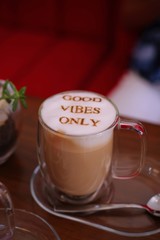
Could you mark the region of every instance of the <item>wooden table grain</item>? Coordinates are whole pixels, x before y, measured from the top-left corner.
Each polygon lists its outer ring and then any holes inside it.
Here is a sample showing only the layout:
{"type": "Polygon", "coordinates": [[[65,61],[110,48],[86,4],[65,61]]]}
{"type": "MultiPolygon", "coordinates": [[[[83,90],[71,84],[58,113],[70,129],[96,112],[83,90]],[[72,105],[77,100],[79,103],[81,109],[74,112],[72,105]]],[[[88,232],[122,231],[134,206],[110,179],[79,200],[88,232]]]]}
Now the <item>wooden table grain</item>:
{"type": "MultiPolygon", "coordinates": [[[[43,99],[33,98],[30,97],[27,99],[28,103],[28,109],[23,111],[23,123],[19,138],[18,146],[15,153],[12,155],[8,161],[0,166],[0,179],[8,188],[11,194],[13,202],[15,208],[19,208],[28,210],[38,214],[47,220],[56,230],[62,240],[114,240],[131,239],[130,237],[118,236],[111,233],[88,226],[80,223],[65,219],[54,216],[46,212],[38,206],[34,200],[31,195],[30,188],[30,181],[33,171],[37,165],[36,143],[37,123],[38,109],[43,99]]],[[[157,161],[160,161],[160,126],[144,123],[147,130],[147,156],[153,158],[157,161]]],[[[156,240],[160,239],[160,233],[158,235],[146,237],[139,237],[135,239],[141,239],[141,240],[145,239],[156,240]]]]}

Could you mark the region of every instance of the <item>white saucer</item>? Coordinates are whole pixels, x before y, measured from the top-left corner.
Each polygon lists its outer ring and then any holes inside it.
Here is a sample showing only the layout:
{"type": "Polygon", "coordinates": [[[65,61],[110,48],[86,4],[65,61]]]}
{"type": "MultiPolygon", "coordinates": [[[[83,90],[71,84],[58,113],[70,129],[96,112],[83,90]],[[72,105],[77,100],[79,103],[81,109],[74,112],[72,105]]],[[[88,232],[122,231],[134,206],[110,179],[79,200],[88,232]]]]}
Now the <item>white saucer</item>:
{"type": "MultiPolygon", "coordinates": [[[[117,210],[105,212],[91,214],[86,216],[70,215],[55,212],[52,205],[49,202],[46,195],[44,182],[41,175],[40,170],[38,165],[33,172],[30,184],[31,193],[34,199],[39,206],[47,212],[55,216],[71,220],[85,224],[99,229],[119,235],[136,237],[141,236],[149,236],[157,233],[160,238],[160,222],[158,217],[154,217],[150,215],[144,211],[138,210],[117,210]]],[[[146,203],[151,196],[159,192],[160,180],[159,176],[160,172],[159,165],[157,170],[158,176],[154,174],[157,167],[157,165],[152,167],[154,171],[152,173],[149,169],[135,179],[125,181],[121,180],[114,180],[113,184],[115,189],[114,198],[111,202],[132,203],[146,203]],[[139,194],[134,194],[138,192],[139,194]]],[[[117,240],[119,239],[117,235],[117,240]]]]}

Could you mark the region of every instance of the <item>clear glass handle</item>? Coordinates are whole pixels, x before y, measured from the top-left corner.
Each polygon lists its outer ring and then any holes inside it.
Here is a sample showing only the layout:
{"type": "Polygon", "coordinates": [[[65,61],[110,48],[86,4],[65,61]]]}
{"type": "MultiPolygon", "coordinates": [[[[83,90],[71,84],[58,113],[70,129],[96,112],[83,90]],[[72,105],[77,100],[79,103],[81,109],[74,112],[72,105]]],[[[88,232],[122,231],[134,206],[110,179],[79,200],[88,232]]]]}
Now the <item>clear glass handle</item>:
{"type": "MultiPolygon", "coordinates": [[[[140,173],[144,165],[145,161],[146,143],[146,132],[145,128],[142,123],[138,122],[139,121],[134,121],[130,120],[120,119],[117,126],[119,130],[127,130],[132,131],[138,134],[138,135],[140,139],[140,155],[138,167],[130,174],[122,176],[118,176],[115,174],[114,173],[114,178],[127,179],[135,177],[140,173]]],[[[128,157],[129,159],[129,156],[128,157]]]]}
{"type": "Polygon", "coordinates": [[[0,182],[0,201],[1,205],[0,212],[0,239],[3,240],[7,240],[12,239],[14,232],[15,225],[14,222],[14,210],[11,198],[8,190],[4,184],[0,182]]]}

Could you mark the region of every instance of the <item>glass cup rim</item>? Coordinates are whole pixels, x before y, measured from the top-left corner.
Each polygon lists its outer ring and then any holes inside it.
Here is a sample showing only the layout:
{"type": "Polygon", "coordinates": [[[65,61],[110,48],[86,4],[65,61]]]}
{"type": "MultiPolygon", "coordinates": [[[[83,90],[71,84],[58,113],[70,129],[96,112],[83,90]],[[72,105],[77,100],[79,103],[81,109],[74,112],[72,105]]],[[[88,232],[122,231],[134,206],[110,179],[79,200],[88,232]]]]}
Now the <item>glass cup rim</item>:
{"type": "Polygon", "coordinates": [[[41,104],[38,110],[38,119],[41,125],[48,130],[53,133],[57,134],[58,136],[67,137],[77,138],[89,136],[94,136],[102,133],[108,130],[112,129],[116,126],[119,121],[120,117],[119,115],[119,111],[117,107],[112,100],[105,96],[101,94],[95,92],[82,90],[73,90],[69,91],[66,91],[55,94],[45,99],[41,104]],[[47,100],[57,95],[67,93],[71,93],[69,92],[77,93],[75,92],[91,93],[96,94],[96,95],[101,97],[107,100],[112,105],[115,110],[116,114],[113,122],[106,128],[100,131],[95,133],[83,134],[76,135],[74,134],[63,133],[55,130],[48,126],[43,120],[41,114],[41,110],[43,106],[43,103],[47,100]]]}
{"type": "Polygon", "coordinates": [[[49,230],[50,228],[50,230],[56,238],[58,240],[60,240],[60,238],[53,226],[47,222],[44,218],[37,214],[27,210],[23,209],[16,208],[14,209],[15,219],[15,229],[19,229],[19,227],[16,223],[16,218],[20,218],[18,216],[18,214],[22,214],[27,215],[33,217],[37,219],[48,227],[49,230]]]}

